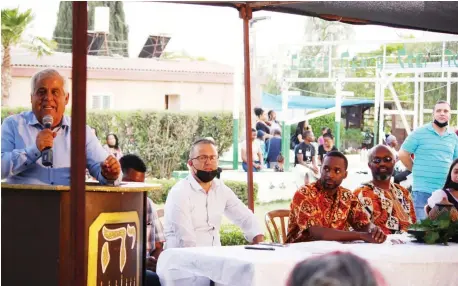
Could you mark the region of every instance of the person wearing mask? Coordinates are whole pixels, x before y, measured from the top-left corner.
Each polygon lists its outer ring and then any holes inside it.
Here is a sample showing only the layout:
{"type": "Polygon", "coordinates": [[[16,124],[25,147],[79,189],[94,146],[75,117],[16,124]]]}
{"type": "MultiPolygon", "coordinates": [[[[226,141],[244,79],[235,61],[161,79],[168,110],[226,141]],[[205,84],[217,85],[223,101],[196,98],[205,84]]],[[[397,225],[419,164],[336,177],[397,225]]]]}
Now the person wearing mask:
{"type": "Polygon", "coordinates": [[[300,187],[296,192],[291,202],[289,219],[288,232],[286,243],[293,243],[317,240],[342,241],[350,241],[361,240],[372,243],[382,243],[386,240],[386,236],[380,228],[371,223],[360,202],[350,191],[340,186],[343,180],[347,177],[348,161],[345,155],[337,151],[332,151],[325,157],[321,170],[321,175],[319,181],[300,187]],[[351,226],[354,231],[349,231],[351,226]]]}
{"type": "MultiPolygon", "coordinates": [[[[257,135],[257,131],[254,129],[252,129],[252,148],[253,172],[257,172],[261,170],[263,166],[264,163],[263,158],[263,154],[260,146],[258,140],[256,140],[257,135]]],[[[241,152],[242,162],[242,167],[245,172],[249,171],[248,170],[248,160],[246,146],[247,142],[246,140],[242,142],[241,152]]]]}
{"type": "Polygon", "coordinates": [[[304,141],[297,146],[295,152],[295,163],[294,167],[296,175],[296,183],[297,187],[299,187],[310,182],[314,182],[319,176],[319,168],[317,167],[315,155],[316,155],[315,147],[311,144],[315,139],[311,131],[305,131],[303,135],[304,141]]]}
{"type": "Polygon", "coordinates": [[[324,144],[324,134],[329,133],[331,133],[331,130],[327,127],[322,127],[321,132],[322,133],[320,137],[318,139],[318,143],[320,146],[324,144]]]}
{"type": "Polygon", "coordinates": [[[104,145],[104,147],[107,151],[108,153],[112,155],[118,160],[123,156],[123,154],[119,146],[119,142],[118,138],[115,134],[111,133],[107,135],[106,140],[106,145],[104,145]]]}
{"type": "Polygon", "coordinates": [[[221,246],[219,231],[223,214],[242,229],[248,242],[256,244],[265,240],[263,232],[255,216],[240,200],[231,189],[226,186],[222,181],[216,178],[218,171],[218,155],[217,148],[211,140],[201,139],[194,142],[190,150],[188,164],[191,168],[191,173],[184,179],[178,182],[169,192],[165,204],[165,221],[164,225],[166,244],[166,248],[200,247],[221,246]]]}
{"type": "Polygon", "coordinates": [[[268,113],[268,121],[270,125],[271,135],[275,136],[274,135],[275,130],[279,130],[281,133],[281,129],[282,129],[280,124],[277,120],[276,117],[276,113],[274,110],[270,110],[268,113]]]}
{"type": "Polygon", "coordinates": [[[323,138],[323,144],[320,144],[319,148],[318,146],[318,154],[319,164],[321,165],[325,156],[330,152],[333,151],[338,151],[336,147],[334,145],[334,138],[332,134],[330,133],[326,133],[322,136],[323,138]]]}
{"type": "Polygon", "coordinates": [[[425,219],[424,207],[427,203],[427,200],[435,190],[442,188],[451,164],[458,156],[458,138],[454,132],[447,126],[450,119],[450,105],[446,101],[440,100],[435,105],[433,111],[433,122],[427,124],[413,131],[406,139],[402,145],[399,152],[399,157],[405,167],[412,172],[413,180],[412,193],[417,219],[425,219]],[[410,159],[412,154],[414,155],[414,160],[410,159]]]}
{"type": "Polygon", "coordinates": [[[373,179],[352,193],[358,198],[369,217],[372,223],[378,226],[386,234],[402,233],[407,231],[411,224],[416,223],[416,217],[413,202],[410,194],[408,190],[397,184],[391,182],[392,175],[394,170],[395,158],[393,153],[390,147],[383,145],[378,145],[369,150],[368,156],[368,165],[371,171],[373,179]]]}
{"type": "MultiPolygon", "coordinates": [[[[148,196],[147,199],[146,238],[146,286],[160,286],[159,276],[156,273],[157,262],[163,249],[163,243],[165,242],[165,238],[162,225],[160,221],[153,202],[148,196]]],[[[140,157],[133,154],[128,154],[119,159],[123,174],[123,182],[138,182],[143,183],[145,180],[146,166],[140,157]]]]}
{"type": "MultiPolygon", "coordinates": [[[[69,101],[68,80],[56,70],[48,68],[40,71],[32,76],[30,97],[32,110],[9,116],[2,122],[1,141],[1,178],[12,184],[66,185],[70,185],[71,118],[64,115],[65,108],[69,101]],[[50,148],[53,152],[52,161],[43,163],[43,153],[50,148]],[[51,127],[47,128],[44,118],[51,127]]],[[[90,127],[86,125],[86,167],[89,171],[91,177],[95,178],[100,184],[118,185],[122,177],[119,162],[105,151],[96,137],[91,131],[90,127]]]]}
{"type": "Polygon", "coordinates": [[[433,208],[434,208],[436,204],[452,204],[458,211],[458,159],[454,160],[449,169],[448,175],[444,185],[441,189],[435,190],[427,200],[427,204],[425,209],[427,214],[433,208]]]}

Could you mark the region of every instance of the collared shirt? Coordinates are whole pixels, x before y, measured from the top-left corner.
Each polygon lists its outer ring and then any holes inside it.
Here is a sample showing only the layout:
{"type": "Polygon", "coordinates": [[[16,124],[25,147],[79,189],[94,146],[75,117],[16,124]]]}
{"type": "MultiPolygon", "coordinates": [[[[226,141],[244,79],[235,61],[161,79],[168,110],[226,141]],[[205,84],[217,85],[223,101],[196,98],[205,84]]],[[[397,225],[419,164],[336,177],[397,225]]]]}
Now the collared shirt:
{"type": "Polygon", "coordinates": [[[406,151],[415,155],[414,159],[412,172],[413,176],[413,191],[431,193],[436,190],[442,188],[447,176],[451,164],[454,159],[458,158],[458,138],[456,134],[448,128],[443,135],[439,135],[432,125],[432,123],[429,123],[424,126],[417,129],[406,138],[401,148],[406,151]]]}
{"type": "Polygon", "coordinates": [[[405,232],[411,224],[416,223],[416,219],[415,210],[411,196],[408,190],[397,184],[390,184],[390,190],[382,190],[374,186],[372,182],[370,182],[355,190],[353,194],[358,198],[371,221],[380,228],[386,234],[392,234],[398,232],[405,232]]]}
{"type": "Polygon", "coordinates": [[[155,242],[165,242],[165,238],[162,225],[157,214],[153,201],[149,198],[147,198],[147,238],[146,245],[147,253],[147,257],[150,256],[150,253],[155,250],[155,242]],[[153,227],[154,231],[151,231],[153,227]]]}
{"type": "Polygon", "coordinates": [[[219,231],[223,214],[227,217],[242,229],[248,242],[251,242],[254,237],[263,233],[254,215],[221,180],[214,179],[208,193],[204,190],[191,174],[184,179],[178,182],[171,190],[168,195],[165,206],[165,219],[164,228],[167,248],[206,246],[221,246],[219,231]]]}
{"type": "MultiPolygon", "coordinates": [[[[46,167],[42,165],[41,158],[41,154],[36,145],[36,139],[37,135],[44,127],[38,121],[33,112],[29,111],[7,117],[2,124],[1,153],[1,177],[9,183],[14,184],[69,185],[70,181],[71,135],[70,137],[71,125],[70,117],[64,116],[62,119],[61,125],[53,130],[57,133],[53,145],[53,167],[46,167]]],[[[106,180],[101,173],[101,163],[106,159],[108,155],[92,132],[89,126],[86,126],[86,148],[87,162],[86,166],[92,177],[96,178],[100,183],[105,184],[119,183],[122,177],[122,175],[114,182],[106,180]]]]}
{"type": "Polygon", "coordinates": [[[337,191],[334,195],[322,190],[320,183],[316,182],[302,187],[296,192],[292,200],[289,219],[287,243],[303,242],[312,240],[307,230],[312,226],[316,226],[349,231],[350,227],[359,230],[371,223],[357,198],[348,190],[342,187],[338,187],[337,191]]]}

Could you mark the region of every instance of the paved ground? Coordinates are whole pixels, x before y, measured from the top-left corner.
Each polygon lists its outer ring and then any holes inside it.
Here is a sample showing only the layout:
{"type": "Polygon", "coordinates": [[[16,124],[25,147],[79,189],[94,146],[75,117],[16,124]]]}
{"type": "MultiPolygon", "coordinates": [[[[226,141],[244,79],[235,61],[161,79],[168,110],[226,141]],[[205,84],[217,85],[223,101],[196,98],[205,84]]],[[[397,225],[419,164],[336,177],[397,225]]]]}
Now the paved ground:
{"type": "MultiPolygon", "coordinates": [[[[293,172],[276,173],[271,170],[265,170],[258,173],[254,173],[254,181],[259,185],[258,197],[258,201],[262,203],[280,200],[290,200],[297,189],[293,172]]],[[[362,159],[360,155],[348,155],[347,157],[349,161],[349,175],[344,181],[342,185],[346,188],[353,190],[359,186],[363,182],[369,181],[371,178],[369,170],[367,166],[367,161],[362,159]],[[362,172],[367,172],[367,174],[361,173],[362,172]]],[[[229,170],[224,170],[220,177],[225,180],[247,181],[247,174],[240,170],[235,171],[229,170]]]]}

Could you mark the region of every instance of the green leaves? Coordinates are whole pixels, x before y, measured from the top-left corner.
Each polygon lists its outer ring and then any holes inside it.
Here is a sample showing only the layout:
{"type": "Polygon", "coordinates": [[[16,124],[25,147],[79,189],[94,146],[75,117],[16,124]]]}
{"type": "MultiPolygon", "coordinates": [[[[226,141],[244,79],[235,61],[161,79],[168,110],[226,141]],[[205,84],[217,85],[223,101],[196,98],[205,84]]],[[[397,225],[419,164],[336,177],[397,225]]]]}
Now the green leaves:
{"type": "Polygon", "coordinates": [[[437,219],[433,220],[427,218],[418,223],[411,225],[410,230],[420,230],[425,232],[418,232],[411,234],[419,240],[424,240],[428,244],[432,244],[440,242],[447,245],[448,240],[452,237],[458,237],[458,221],[454,222],[451,221],[449,213],[443,212],[437,219]]]}
{"type": "Polygon", "coordinates": [[[12,45],[14,45],[20,42],[23,33],[26,29],[29,24],[33,21],[34,17],[30,8],[24,12],[20,12],[18,7],[14,9],[1,9],[1,17],[2,31],[1,29],[2,47],[6,48],[12,45]]]}

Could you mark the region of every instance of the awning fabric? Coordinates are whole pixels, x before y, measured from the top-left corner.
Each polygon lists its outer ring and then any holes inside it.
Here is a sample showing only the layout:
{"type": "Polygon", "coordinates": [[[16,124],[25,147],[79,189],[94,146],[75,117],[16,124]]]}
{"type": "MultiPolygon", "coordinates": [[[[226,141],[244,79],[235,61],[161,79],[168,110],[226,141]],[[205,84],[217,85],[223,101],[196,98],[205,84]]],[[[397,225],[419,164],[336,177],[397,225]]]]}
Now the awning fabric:
{"type": "MultiPolygon", "coordinates": [[[[325,109],[335,107],[336,102],[335,98],[314,97],[310,96],[289,96],[288,105],[288,109],[325,109]]],[[[278,111],[282,110],[282,95],[274,95],[267,93],[262,93],[262,107],[270,110],[271,109],[278,111]]],[[[375,100],[365,99],[344,99],[341,105],[342,107],[360,105],[373,105],[375,100]]]]}
{"type": "Polygon", "coordinates": [[[191,1],[187,2],[177,1],[169,1],[172,2],[180,2],[184,4],[195,4],[219,6],[233,7],[239,9],[241,5],[246,4],[256,11],[264,10],[322,18],[323,19],[333,21],[339,21],[352,24],[370,24],[401,28],[429,31],[454,34],[458,34],[458,2],[454,1],[372,1],[281,1],[252,1],[248,2],[234,1],[191,1]]]}

